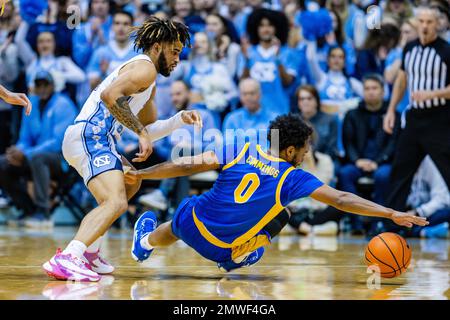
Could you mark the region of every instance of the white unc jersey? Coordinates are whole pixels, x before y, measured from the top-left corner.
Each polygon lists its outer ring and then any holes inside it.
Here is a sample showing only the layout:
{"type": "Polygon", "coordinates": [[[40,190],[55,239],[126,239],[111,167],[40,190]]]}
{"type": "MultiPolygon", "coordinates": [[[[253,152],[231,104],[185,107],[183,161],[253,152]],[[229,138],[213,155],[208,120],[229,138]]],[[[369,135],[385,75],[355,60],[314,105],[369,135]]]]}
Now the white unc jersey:
{"type": "MultiPolygon", "coordinates": [[[[112,116],[106,106],[102,101],[100,97],[103,90],[111,84],[118,76],[120,71],[123,67],[131,62],[138,60],[146,60],[151,62],[151,59],[147,55],[141,54],[131,59],[120,65],[105,79],[94,89],[87,100],[84,104],[78,116],[75,120],[75,123],[80,122],[96,122],[102,128],[106,128],[109,132],[114,134],[117,138],[123,130],[123,126],[112,116]]],[[[131,95],[128,100],[132,112],[135,116],[141,111],[145,104],[150,98],[153,89],[155,85],[154,81],[147,89],[142,92],[131,95]]]]}

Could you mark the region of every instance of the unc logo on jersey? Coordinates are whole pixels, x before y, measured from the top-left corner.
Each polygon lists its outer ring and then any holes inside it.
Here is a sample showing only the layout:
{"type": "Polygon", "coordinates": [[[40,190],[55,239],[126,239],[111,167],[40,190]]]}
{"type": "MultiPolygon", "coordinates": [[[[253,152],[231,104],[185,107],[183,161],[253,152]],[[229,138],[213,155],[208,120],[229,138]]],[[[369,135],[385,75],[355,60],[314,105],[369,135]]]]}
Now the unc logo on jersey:
{"type": "Polygon", "coordinates": [[[111,164],[110,156],[108,155],[102,155],[104,156],[99,156],[94,159],[93,162],[93,163],[97,168],[105,166],[111,164]]]}
{"type": "Polygon", "coordinates": [[[263,82],[272,82],[275,80],[276,76],[277,69],[275,64],[272,62],[255,62],[250,71],[250,77],[256,80],[263,82]]]}

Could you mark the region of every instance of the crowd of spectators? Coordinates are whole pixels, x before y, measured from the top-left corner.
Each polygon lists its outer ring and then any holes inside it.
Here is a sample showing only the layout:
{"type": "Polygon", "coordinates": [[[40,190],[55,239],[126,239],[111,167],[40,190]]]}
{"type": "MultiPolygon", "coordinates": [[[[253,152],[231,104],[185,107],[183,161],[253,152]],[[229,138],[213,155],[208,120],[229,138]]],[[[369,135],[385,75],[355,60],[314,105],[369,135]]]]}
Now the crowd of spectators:
{"type": "MultiPolygon", "coordinates": [[[[193,109],[200,110],[204,123],[203,132],[209,129],[224,133],[228,130],[265,130],[276,116],[291,112],[298,113],[315,128],[312,148],[303,166],[324,181],[342,190],[363,195],[380,204],[384,204],[403,114],[408,111],[409,92],[397,106],[398,117],[392,135],[383,132],[383,119],[402,60],[402,51],[407,43],[417,38],[417,22],[414,11],[424,3],[439,9],[439,35],[450,43],[450,5],[448,0],[317,0],[51,0],[45,1],[15,0],[7,2],[0,20],[0,84],[11,90],[28,93],[34,107],[31,117],[22,117],[19,111],[0,100],[0,207],[13,205],[21,210],[20,220],[30,227],[52,225],[50,208],[52,180],[67,171],[61,152],[61,141],[66,127],[70,125],[92,90],[119,65],[138,54],[129,35],[133,26],[141,24],[150,14],[183,22],[190,28],[192,47],[183,49],[180,63],[169,77],[158,76],[156,83],[156,103],[159,119],[167,119],[180,110],[193,109]],[[34,184],[28,193],[26,185],[30,180],[34,184]]],[[[347,227],[355,234],[367,234],[385,229],[377,222],[348,216],[309,200],[302,200],[289,205],[292,215],[290,225],[299,233],[336,234],[347,227]]],[[[436,191],[446,187],[432,161],[428,156],[417,173],[407,205],[427,216],[435,214],[445,223],[450,215],[449,191],[436,191]]],[[[191,190],[188,178],[163,180],[149,193],[144,190],[131,202],[138,206],[151,206],[167,212],[176,207],[176,201],[170,201],[177,183],[184,187],[175,190],[187,195],[191,190]]],[[[195,142],[172,136],[155,142],[153,156],[143,165],[150,165],[170,159],[173,146],[184,144],[205,148],[209,142],[191,128],[185,127],[195,142]]],[[[139,146],[133,132],[125,131],[117,148],[126,157],[131,158],[139,146]]],[[[427,236],[427,232],[417,229],[412,233],[416,236],[427,236]]]]}

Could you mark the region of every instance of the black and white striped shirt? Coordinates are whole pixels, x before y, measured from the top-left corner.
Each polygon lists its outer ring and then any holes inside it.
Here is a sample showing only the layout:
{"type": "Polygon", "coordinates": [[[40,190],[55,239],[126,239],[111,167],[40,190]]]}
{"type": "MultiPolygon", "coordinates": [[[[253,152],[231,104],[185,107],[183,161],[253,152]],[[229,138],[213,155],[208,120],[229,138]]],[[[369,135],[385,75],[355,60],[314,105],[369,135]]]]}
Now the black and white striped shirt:
{"type": "MultiPolygon", "coordinates": [[[[419,40],[415,40],[407,44],[403,51],[402,64],[402,69],[407,73],[407,87],[410,93],[421,90],[432,90],[443,89],[450,84],[450,45],[439,36],[436,40],[424,46],[420,42],[419,40]]],[[[410,97],[410,108],[421,109],[442,106],[446,106],[450,107],[450,100],[436,98],[419,103],[414,101],[410,97]]]]}

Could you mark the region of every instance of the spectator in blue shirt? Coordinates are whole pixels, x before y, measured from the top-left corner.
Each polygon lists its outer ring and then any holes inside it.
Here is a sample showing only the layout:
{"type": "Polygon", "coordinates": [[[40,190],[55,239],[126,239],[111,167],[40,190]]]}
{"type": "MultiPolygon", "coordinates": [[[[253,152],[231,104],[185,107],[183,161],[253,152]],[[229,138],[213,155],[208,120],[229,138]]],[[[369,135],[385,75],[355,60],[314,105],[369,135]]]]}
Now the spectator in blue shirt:
{"type": "Polygon", "coordinates": [[[91,58],[87,70],[89,80],[91,85],[91,89],[93,89],[120,65],[137,55],[132,41],[130,41],[129,34],[133,25],[133,16],[127,12],[123,11],[114,13],[113,22],[111,31],[114,35],[114,39],[108,42],[108,44],[96,49],[91,58]]]}
{"type": "Polygon", "coordinates": [[[336,11],[332,10],[329,13],[332,19],[333,26],[333,30],[323,38],[317,40],[318,47],[317,51],[319,63],[323,71],[327,72],[328,68],[327,61],[327,56],[330,48],[333,47],[338,46],[342,47],[345,53],[345,71],[347,75],[351,76],[354,72],[356,60],[356,54],[352,42],[344,37],[343,27],[339,16],[336,11]]]}
{"type": "Polygon", "coordinates": [[[93,52],[101,46],[107,44],[112,37],[110,31],[112,24],[112,18],[109,14],[110,5],[108,0],[91,0],[89,6],[90,15],[88,21],[81,23],[78,29],[76,29],[73,35],[73,59],[81,68],[86,68],[93,52]]]}
{"type": "Polygon", "coordinates": [[[315,81],[316,86],[319,92],[325,112],[336,114],[342,119],[348,110],[356,108],[363,93],[363,88],[362,84],[359,80],[352,77],[348,77],[345,73],[345,53],[344,49],[338,46],[330,47],[327,58],[328,64],[328,71],[324,72],[320,66],[317,55],[317,43],[314,41],[307,41],[306,56],[310,67],[311,73],[315,81]]]}
{"type": "Polygon", "coordinates": [[[77,109],[71,100],[64,95],[54,91],[54,82],[50,72],[42,71],[35,76],[35,95],[29,96],[33,107],[31,114],[27,117],[23,116],[20,132],[20,136],[17,144],[7,149],[6,154],[0,156],[0,186],[9,196],[15,206],[23,210],[22,218],[32,216],[30,223],[36,222],[44,226],[51,226],[50,215],[50,197],[49,193],[51,178],[56,178],[63,175],[63,159],[61,151],[62,142],[66,128],[73,122],[77,114],[77,109]],[[33,181],[34,189],[34,202],[24,190],[27,190],[25,184],[27,180],[33,181]]]}
{"type": "Polygon", "coordinates": [[[225,117],[223,125],[223,133],[227,140],[232,139],[236,136],[244,137],[248,135],[248,139],[256,139],[259,137],[267,137],[267,129],[269,126],[270,121],[276,118],[276,114],[267,109],[262,107],[261,102],[261,87],[258,81],[251,78],[242,79],[239,85],[240,99],[243,107],[231,112],[225,117]]]}
{"type": "Polygon", "coordinates": [[[290,57],[291,48],[286,45],[288,34],[288,20],[284,13],[274,11],[266,9],[257,9],[249,17],[247,29],[250,39],[251,47],[244,40],[241,44],[243,55],[238,73],[241,78],[245,78],[250,77],[260,82],[262,89],[262,106],[278,114],[285,114],[290,111],[289,98],[286,90],[294,81],[297,75],[296,66],[292,64],[290,57]]]}

